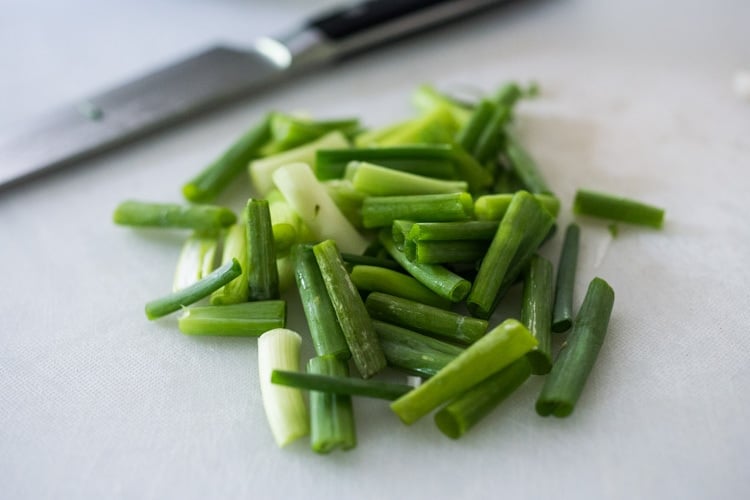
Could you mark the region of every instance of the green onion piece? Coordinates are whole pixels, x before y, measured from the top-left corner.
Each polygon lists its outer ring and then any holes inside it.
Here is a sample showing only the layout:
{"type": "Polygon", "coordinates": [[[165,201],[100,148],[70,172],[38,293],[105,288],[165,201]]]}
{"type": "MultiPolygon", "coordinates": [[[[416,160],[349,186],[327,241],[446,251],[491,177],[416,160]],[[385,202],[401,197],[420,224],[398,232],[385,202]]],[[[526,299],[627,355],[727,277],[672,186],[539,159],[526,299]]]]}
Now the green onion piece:
{"type": "Polygon", "coordinates": [[[344,177],[347,165],[352,161],[369,162],[394,170],[441,179],[452,179],[457,175],[450,155],[452,150],[451,146],[442,144],[429,145],[425,144],[408,146],[351,148],[347,149],[319,149],[316,154],[315,169],[316,178],[323,180],[338,179],[344,177]]]}
{"type": "Polygon", "coordinates": [[[338,130],[327,134],[314,141],[275,155],[253,161],[249,164],[248,169],[252,184],[259,196],[264,196],[273,189],[274,184],[273,175],[276,170],[287,164],[300,162],[312,165],[315,159],[316,150],[323,148],[341,148],[348,147],[349,143],[345,136],[338,130]]]}
{"type": "Polygon", "coordinates": [[[514,195],[510,205],[498,228],[497,232],[482,262],[467,301],[467,305],[472,314],[481,318],[488,318],[494,310],[503,293],[516,278],[522,269],[524,256],[531,256],[547,234],[554,223],[554,219],[530,193],[524,191],[520,191],[514,195]]]}
{"type": "Polygon", "coordinates": [[[335,242],[330,239],[313,246],[313,250],[326,288],[351,354],[354,363],[363,378],[368,378],[385,368],[386,361],[365,306],[344,265],[335,242]]]}
{"type": "Polygon", "coordinates": [[[380,267],[396,271],[403,271],[403,269],[399,263],[390,258],[376,257],[365,255],[359,255],[343,252],[340,253],[345,263],[351,266],[364,265],[380,267]]]}
{"type": "Polygon", "coordinates": [[[364,131],[356,135],[354,141],[355,146],[360,148],[367,147],[378,147],[378,145],[388,137],[398,134],[401,130],[410,126],[413,120],[404,120],[406,121],[397,122],[382,128],[364,131]]]}
{"type": "Polygon", "coordinates": [[[521,320],[538,341],[538,347],[526,354],[534,374],[547,374],[552,367],[551,324],[553,297],[553,270],[551,262],[538,255],[533,255],[530,261],[525,274],[521,314],[521,320]]]}
{"type": "Polygon", "coordinates": [[[484,320],[463,315],[410,300],[378,292],[369,293],[365,303],[367,311],[372,319],[402,326],[423,333],[427,335],[465,344],[471,344],[481,338],[487,331],[488,323],[484,320]]]}
{"type": "Polygon", "coordinates": [[[236,215],[227,208],[210,205],[182,205],[166,203],[153,203],[130,200],[120,203],[113,213],[113,221],[120,225],[144,227],[179,228],[193,229],[197,231],[207,231],[220,229],[236,223],[236,215]]]}
{"type": "Polygon", "coordinates": [[[239,139],[220,157],[182,187],[182,191],[185,198],[192,202],[199,203],[212,202],[243,170],[251,160],[259,156],[261,148],[270,140],[270,113],[257,125],[248,131],[239,139]]]}
{"type": "Polygon", "coordinates": [[[268,202],[276,253],[279,254],[285,254],[291,247],[294,243],[298,242],[302,221],[283,196],[277,189],[272,189],[266,197],[268,202]]]}
{"type": "Polygon", "coordinates": [[[530,350],[536,346],[536,339],[521,323],[513,319],[508,319],[493,329],[479,340],[470,346],[435,375],[421,385],[392,403],[390,408],[407,424],[411,424],[445,402],[452,399],[526,354],[530,350]]]}
{"type": "Polygon", "coordinates": [[[403,246],[407,236],[414,224],[414,222],[405,220],[399,220],[394,220],[392,224],[392,234],[394,242],[398,248],[403,248],[403,246]]]}
{"type": "MultiPolygon", "coordinates": [[[[502,219],[508,208],[513,197],[513,193],[499,193],[480,196],[476,199],[474,204],[476,217],[480,220],[491,220],[498,221],[502,219]]],[[[541,203],[544,208],[554,217],[558,216],[560,205],[559,199],[552,195],[546,194],[535,194],[534,198],[541,203]]]]}
{"type": "Polygon", "coordinates": [[[496,107],[493,113],[479,137],[473,150],[473,155],[480,163],[484,164],[492,160],[500,148],[502,140],[504,127],[511,117],[512,107],[501,105],[496,107]]]}
{"type": "Polygon", "coordinates": [[[416,221],[445,221],[466,220],[470,219],[473,213],[473,201],[470,194],[463,192],[462,193],[398,196],[366,197],[363,203],[362,209],[363,227],[368,228],[390,226],[394,220],[402,219],[416,221]]]}
{"type": "Polygon", "coordinates": [[[553,332],[561,333],[571,329],[573,317],[573,295],[578,256],[580,235],[580,229],[577,224],[573,223],[567,227],[563,245],[560,256],[556,281],[554,303],[551,328],[553,332]]]}
{"type": "Polygon", "coordinates": [[[248,297],[249,301],[278,299],[280,295],[279,288],[279,280],[269,207],[267,200],[250,199],[246,205],[248,264],[248,281],[249,293],[248,297]]]}
{"type": "MultiPolygon", "coordinates": [[[[413,248],[414,255],[413,260],[419,263],[428,264],[441,264],[471,262],[480,260],[485,254],[489,245],[489,241],[465,240],[459,240],[455,241],[416,241],[413,248]]],[[[404,248],[410,248],[409,244],[414,240],[409,240],[404,248]]],[[[411,252],[405,251],[408,257],[411,252]]]]}
{"type": "Polygon", "coordinates": [[[276,259],[276,265],[279,278],[279,290],[281,296],[295,284],[294,271],[294,263],[290,253],[276,259]]]}
{"type": "Polygon", "coordinates": [[[317,241],[328,239],[334,240],[343,251],[353,253],[361,253],[368,247],[368,242],[353,226],[341,212],[331,198],[326,189],[314,176],[308,165],[301,163],[291,163],[278,168],[273,175],[274,182],[287,201],[305,223],[317,241]]]}
{"type": "Polygon", "coordinates": [[[505,368],[466,391],[445,407],[435,414],[435,423],[442,433],[453,439],[458,439],[489,413],[527,380],[531,373],[530,364],[524,357],[515,361],[505,368]]]}
{"type": "Polygon", "coordinates": [[[614,292],[607,282],[599,278],[594,278],[589,285],[587,292],[566,343],[561,350],[546,380],[536,404],[536,410],[539,415],[546,416],[553,414],[558,417],[565,417],[571,414],[588,378],[605,337],[614,301],[614,292]]]}
{"type": "MultiPolygon", "coordinates": [[[[351,396],[347,395],[316,391],[310,391],[309,395],[310,405],[311,448],[318,453],[328,453],[337,448],[347,450],[356,447],[356,437],[355,424],[351,396]]],[[[311,374],[339,377],[348,377],[348,366],[346,362],[331,356],[321,356],[309,359],[307,366],[307,372],[311,374]]]]}
{"type": "Polygon", "coordinates": [[[499,225],[499,221],[489,220],[477,221],[441,222],[420,222],[413,224],[406,238],[416,241],[434,241],[491,240],[497,231],[499,225]]]}
{"type": "Polygon", "coordinates": [[[527,191],[536,194],[550,194],[551,192],[538,167],[533,159],[530,155],[518,142],[512,135],[508,135],[507,139],[506,153],[510,161],[511,165],[513,171],[521,181],[527,191]]]}
{"type": "Polygon", "coordinates": [[[415,301],[442,309],[447,309],[451,307],[451,302],[447,299],[438,295],[423,285],[413,277],[393,270],[381,267],[362,265],[355,265],[350,274],[352,281],[360,291],[379,292],[415,301]]]}
{"type": "Polygon", "coordinates": [[[495,102],[502,106],[512,107],[520,98],[524,96],[524,92],[516,82],[507,82],[499,88],[495,96],[495,102]]]}
{"type": "Polygon", "coordinates": [[[417,88],[412,96],[412,102],[416,108],[423,113],[427,113],[437,108],[444,108],[449,110],[453,116],[457,124],[464,126],[470,115],[472,107],[448,95],[439,91],[430,85],[422,85],[417,88]]]}
{"type": "Polygon", "coordinates": [[[430,377],[434,375],[463,351],[461,348],[401,327],[380,321],[374,320],[373,323],[389,365],[425,377],[430,377]]]}
{"type": "Polygon", "coordinates": [[[634,200],[625,198],[610,194],[580,189],[576,193],[573,205],[573,213],[608,219],[616,221],[661,228],[663,224],[664,214],[663,209],[634,200]]]}
{"type": "Polygon", "coordinates": [[[466,150],[470,152],[474,150],[481,134],[487,125],[495,111],[496,105],[491,101],[487,99],[481,99],[474,109],[467,122],[459,131],[456,136],[456,142],[466,150]]]}
{"type": "Polygon", "coordinates": [[[377,196],[387,196],[433,194],[463,192],[468,190],[468,184],[464,181],[458,181],[438,179],[395,170],[366,162],[350,162],[347,168],[345,177],[351,180],[353,187],[357,190],[368,195],[377,196]]]}
{"type": "Polygon", "coordinates": [[[362,228],[362,217],[361,213],[362,207],[366,194],[356,190],[350,181],[337,179],[338,180],[329,180],[322,183],[333,202],[346,218],[352,226],[359,229],[362,228]]]}
{"type": "Polygon", "coordinates": [[[264,156],[276,154],[315,140],[327,133],[338,131],[346,135],[354,134],[359,126],[358,120],[354,119],[315,121],[280,113],[273,113],[271,120],[271,130],[272,142],[266,145],[263,149],[264,156]]]}
{"type": "Polygon", "coordinates": [[[185,309],[183,313],[178,319],[178,326],[181,332],[190,335],[232,336],[257,337],[271,329],[284,327],[286,322],[286,302],[282,300],[271,300],[219,306],[198,306],[185,309]]]}
{"type": "Polygon", "coordinates": [[[316,375],[280,370],[274,370],[271,376],[271,381],[276,384],[308,390],[347,395],[360,396],[393,401],[414,389],[410,385],[391,383],[373,380],[366,380],[337,376],[316,375]]]}
{"type": "Polygon", "coordinates": [[[215,269],[216,254],[218,246],[218,233],[195,233],[186,240],[183,245],[178,259],[173,282],[173,291],[176,291],[192,284],[209,274],[215,269]]]}
{"type": "Polygon", "coordinates": [[[321,356],[330,354],[343,359],[348,359],[351,355],[337,318],[311,245],[295,245],[292,251],[295,267],[295,277],[303,309],[316,353],[321,356]]]}
{"type": "Polygon", "coordinates": [[[148,319],[152,320],[164,316],[196,302],[205,297],[237,277],[241,274],[241,266],[237,260],[233,259],[231,263],[224,264],[205,277],[189,286],[180,290],[158,299],[148,302],[145,307],[145,312],[148,319]]]}
{"type": "Polygon", "coordinates": [[[441,265],[427,264],[421,264],[410,261],[404,253],[396,248],[391,232],[387,227],[379,232],[379,239],[389,253],[409,274],[438,295],[455,303],[465,299],[471,288],[471,282],[452,272],[441,265]]]}
{"type": "Polygon", "coordinates": [[[448,143],[452,141],[458,128],[458,124],[454,118],[448,106],[439,106],[415,119],[411,120],[378,141],[378,145],[383,146],[392,146],[409,145],[423,143],[433,144],[448,143]]]}
{"type": "Polygon", "coordinates": [[[282,447],[309,433],[308,416],[302,394],[298,389],[283,387],[273,384],[271,380],[272,372],[279,370],[298,372],[301,341],[300,335],[294,331],[282,328],[266,331],[258,340],[258,365],[260,385],[264,408],[268,422],[277,445],[282,447]]]}
{"type": "MultiPolygon", "coordinates": [[[[213,293],[210,300],[212,305],[225,305],[246,302],[249,294],[247,269],[243,268],[239,277],[231,281],[213,293]]],[[[247,262],[247,252],[246,229],[245,224],[234,224],[228,228],[224,241],[223,249],[222,262],[224,264],[230,263],[235,258],[238,262],[247,262]]]]}
{"type": "Polygon", "coordinates": [[[524,188],[523,184],[513,171],[508,168],[500,167],[495,174],[495,180],[492,192],[498,194],[502,194],[507,193],[511,194],[524,188]]]}

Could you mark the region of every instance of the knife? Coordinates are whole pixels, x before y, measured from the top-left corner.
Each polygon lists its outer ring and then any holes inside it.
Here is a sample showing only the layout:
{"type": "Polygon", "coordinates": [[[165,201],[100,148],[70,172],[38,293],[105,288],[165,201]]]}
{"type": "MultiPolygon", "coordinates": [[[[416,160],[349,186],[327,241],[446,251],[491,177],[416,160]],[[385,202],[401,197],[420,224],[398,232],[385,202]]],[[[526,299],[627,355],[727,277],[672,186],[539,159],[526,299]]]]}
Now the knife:
{"type": "Polygon", "coordinates": [[[120,86],[37,118],[24,133],[0,145],[0,190],[43,172],[72,164],[253,93],[298,73],[370,48],[510,0],[376,0],[356,4],[333,11],[311,20],[298,29],[279,37],[261,37],[248,49],[217,46],[120,86]]]}

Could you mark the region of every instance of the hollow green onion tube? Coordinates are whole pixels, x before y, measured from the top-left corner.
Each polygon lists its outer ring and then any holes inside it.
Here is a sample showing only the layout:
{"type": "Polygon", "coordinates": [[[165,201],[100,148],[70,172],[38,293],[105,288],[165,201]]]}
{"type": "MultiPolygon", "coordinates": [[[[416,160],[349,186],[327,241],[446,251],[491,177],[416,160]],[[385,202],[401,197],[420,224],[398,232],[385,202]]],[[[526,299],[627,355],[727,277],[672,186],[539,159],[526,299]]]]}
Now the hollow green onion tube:
{"type": "Polygon", "coordinates": [[[260,386],[265,413],[274,438],[278,446],[282,447],[309,433],[308,414],[301,391],[293,388],[280,386],[272,383],[272,372],[276,370],[299,372],[299,364],[300,348],[302,340],[300,334],[282,327],[265,332],[258,340],[258,367],[260,386]]]}
{"type": "Polygon", "coordinates": [[[430,85],[420,85],[414,92],[412,96],[412,104],[424,114],[437,108],[447,108],[453,116],[456,123],[462,126],[468,121],[472,107],[471,105],[460,101],[446,94],[439,91],[430,85]]]}
{"type": "Polygon", "coordinates": [[[388,196],[434,194],[464,192],[468,189],[467,181],[438,179],[395,170],[365,162],[349,162],[345,176],[349,179],[356,190],[371,196],[388,196]]]}
{"type": "Polygon", "coordinates": [[[406,238],[416,241],[449,241],[472,240],[492,240],[500,223],[495,220],[478,221],[440,222],[421,222],[413,224],[406,238]]]}
{"type": "Polygon", "coordinates": [[[664,210],[660,208],[637,201],[610,194],[581,189],[577,191],[573,205],[573,213],[608,219],[616,221],[661,228],[663,224],[664,210]]]}
{"type": "Polygon", "coordinates": [[[469,220],[473,214],[473,201],[470,194],[464,192],[460,193],[398,196],[366,197],[363,203],[362,209],[363,227],[368,228],[390,226],[394,220],[399,219],[417,221],[444,221],[469,220]]]}
{"type": "Polygon", "coordinates": [[[552,308],[554,291],[552,263],[540,255],[533,255],[525,272],[521,314],[521,320],[538,341],[537,347],[528,353],[527,357],[535,374],[545,374],[549,372],[552,365],[551,326],[552,308]]]}
{"type": "Polygon", "coordinates": [[[313,141],[326,134],[335,131],[339,131],[345,135],[353,134],[359,127],[359,120],[353,119],[314,121],[280,113],[273,113],[271,120],[271,141],[263,149],[264,156],[276,154],[313,141]]]}
{"type": "MultiPolygon", "coordinates": [[[[413,243],[413,260],[419,263],[428,264],[444,264],[453,263],[474,262],[480,260],[485,254],[489,245],[489,241],[471,240],[443,241],[418,241],[408,240],[404,248],[412,248],[408,243],[413,243]]],[[[411,257],[410,252],[406,252],[408,257],[411,257]]]]}
{"type": "Polygon", "coordinates": [[[373,292],[381,292],[391,295],[408,299],[443,309],[451,308],[451,302],[447,299],[438,295],[423,285],[413,277],[387,268],[363,265],[355,265],[352,269],[350,274],[352,281],[360,291],[373,292]]]}
{"type": "Polygon", "coordinates": [[[412,386],[372,380],[366,380],[337,376],[316,375],[280,370],[274,370],[271,376],[271,383],[313,391],[366,397],[389,400],[395,400],[413,389],[412,386]]]}
{"type": "Polygon", "coordinates": [[[594,278],[589,285],[587,292],[566,343],[561,350],[546,380],[536,404],[536,410],[539,415],[546,416],[552,414],[557,417],[566,417],[572,413],[594,364],[605,337],[614,302],[614,292],[607,282],[599,278],[594,278]]]}
{"type": "Polygon", "coordinates": [[[196,233],[192,235],[184,242],[178,259],[173,282],[173,291],[181,289],[201,279],[202,277],[207,275],[215,269],[216,254],[219,241],[218,233],[214,232],[208,233],[196,233]]]}
{"type": "Polygon", "coordinates": [[[246,167],[249,161],[259,156],[261,148],[270,140],[270,113],[257,125],[248,131],[239,139],[220,157],[183,186],[182,191],[185,198],[192,202],[199,203],[205,203],[213,201],[246,167]]]}
{"type": "Polygon", "coordinates": [[[573,317],[573,296],[580,240],[580,229],[577,224],[573,223],[567,227],[563,245],[560,256],[556,281],[551,331],[558,333],[565,332],[571,328],[573,317]]]}
{"type": "Polygon", "coordinates": [[[187,287],[158,299],[148,302],[145,307],[145,312],[148,319],[152,320],[164,316],[196,302],[205,297],[237,277],[241,274],[241,266],[237,260],[233,258],[232,262],[222,265],[207,276],[187,287]]]}
{"type": "Polygon", "coordinates": [[[483,130],[494,113],[496,106],[493,102],[487,99],[482,99],[475,107],[467,122],[458,132],[456,136],[456,142],[468,151],[473,151],[483,130]]]}
{"type": "Polygon", "coordinates": [[[501,297],[499,293],[510,285],[521,271],[523,263],[516,256],[525,253],[533,253],[544,238],[554,223],[553,217],[528,192],[520,191],[514,195],[507,212],[503,218],[487,253],[483,259],[467,301],[467,306],[473,315],[487,319],[492,313],[501,297]]]}
{"type": "Polygon", "coordinates": [[[267,200],[249,199],[246,207],[248,262],[248,284],[249,292],[248,297],[249,301],[278,299],[280,295],[279,288],[279,280],[273,234],[269,208],[267,200]]]}
{"type": "Polygon", "coordinates": [[[408,121],[403,126],[398,128],[378,141],[379,146],[399,146],[423,143],[435,144],[436,143],[448,143],[452,141],[458,128],[458,125],[448,107],[440,106],[418,117],[408,121]]]}
{"type": "MultiPolygon", "coordinates": [[[[248,298],[248,275],[246,267],[244,265],[240,276],[220,288],[213,293],[210,300],[212,305],[225,305],[246,302],[248,298]]],[[[234,224],[228,228],[224,241],[222,259],[223,264],[229,263],[234,259],[240,262],[247,262],[247,241],[245,224],[234,224]]]]}
{"type": "Polygon", "coordinates": [[[390,258],[377,257],[365,255],[360,255],[343,252],[340,253],[344,262],[350,266],[364,265],[380,267],[396,271],[403,271],[403,269],[398,262],[390,258]]]}
{"type": "Polygon", "coordinates": [[[521,181],[527,191],[536,194],[550,194],[551,192],[536,163],[528,152],[520,145],[515,137],[508,135],[506,149],[506,153],[510,161],[511,165],[513,171],[521,181]]]}
{"type": "Polygon", "coordinates": [[[284,328],[286,321],[286,302],[282,300],[271,300],[219,306],[197,306],[186,309],[177,321],[180,332],[191,335],[232,336],[258,337],[267,331],[276,328],[284,328]]]}
{"type": "Polygon", "coordinates": [[[515,361],[508,366],[469,389],[435,414],[435,423],[442,433],[453,439],[458,439],[489,413],[527,380],[531,373],[531,368],[527,359],[522,358],[515,361]]]}
{"type": "Polygon", "coordinates": [[[344,177],[347,165],[352,161],[369,162],[394,170],[440,179],[450,179],[455,178],[456,172],[450,155],[452,150],[449,145],[420,145],[372,148],[320,149],[316,152],[315,171],[316,177],[321,180],[338,179],[344,177]]]}
{"type": "MultiPolygon", "coordinates": [[[[496,194],[491,194],[478,197],[475,201],[475,216],[481,221],[498,221],[502,219],[508,208],[513,197],[513,193],[498,193],[496,194]]],[[[554,217],[558,216],[560,205],[559,199],[552,195],[546,194],[535,194],[534,196],[550,214],[554,217]]]]}
{"type": "MultiPolygon", "coordinates": [[[[351,396],[347,395],[316,391],[310,391],[309,395],[310,409],[310,428],[311,448],[318,453],[328,453],[337,447],[346,450],[356,447],[356,433],[351,396]]],[[[338,377],[348,377],[348,366],[346,362],[333,356],[322,356],[309,359],[306,373],[338,377]]]]}
{"type": "Polygon", "coordinates": [[[491,375],[501,370],[533,349],[537,343],[532,334],[519,322],[513,319],[508,319],[493,329],[479,340],[470,346],[435,375],[421,385],[392,403],[391,408],[405,424],[413,423],[440,405],[452,399],[491,375]]]}
{"type": "Polygon", "coordinates": [[[402,249],[407,236],[407,235],[413,226],[415,222],[404,220],[402,220],[394,220],[392,224],[392,232],[393,240],[397,247],[398,248],[402,249]]]}
{"type": "Polygon", "coordinates": [[[276,253],[280,255],[286,254],[293,244],[298,242],[300,235],[300,228],[302,221],[283,196],[277,189],[272,189],[265,198],[268,202],[276,253]]]}
{"type": "Polygon", "coordinates": [[[497,153],[500,148],[503,135],[503,129],[505,125],[511,118],[512,106],[499,105],[495,109],[481,133],[473,150],[473,155],[480,163],[484,164],[492,159],[497,153]]]}
{"type": "Polygon", "coordinates": [[[292,252],[295,277],[303,309],[316,353],[320,356],[331,355],[347,360],[351,356],[346,341],[337,318],[311,245],[294,245],[292,252]]]}
{"type": "Polygon", "coordinates": [[[363,378],[368,378],[380,371],[386,366],[386,361],[365,306],[344,265],[335,242],[330,239],[313,246],[313,251],[322,275],[325,286],[352,356],[352,360],[363,378]]]}
{"type": "Polygon", "coordinates": [[[383,228],[379,233],[379,239],[390,255],[412,276],[429,289],[438,295],[455,303],[465,299],[471,288],[471,282],[454,273],[443,266],[432,264],[421,264],[410,261],[403,252],[397,249],[392,237],[391,231],[387,228],[383,228]]]}
{"type": "Polygon", "coordinates": [[[465,344],[470,344],[478,340],[486,333],[488,325],[487,321],[463,315],[410,300],[378,292],[373,292],[366,298],[365,305],[368,312],[373,319],[403,326],[427,335],[465,344]]]}
{"type": "Polygon", "coordinates": [[[165,203],[154,203],[129,200],[117,205],[113,215],[113,220],[116,224],[141,227],[179,228],[192,229],[198,231],[215,230],[230,226],[236,222],[236,215],[228,208],[211,205],[184,205],[165,203]]]}
{"type": "Polygon", "coordinates": [[[408,329],[380,321],[374,320],[373,323],[389,365],[425,377],[430,377],[434,375],[464,350],[456,346],[421,334],[408,329]]]}

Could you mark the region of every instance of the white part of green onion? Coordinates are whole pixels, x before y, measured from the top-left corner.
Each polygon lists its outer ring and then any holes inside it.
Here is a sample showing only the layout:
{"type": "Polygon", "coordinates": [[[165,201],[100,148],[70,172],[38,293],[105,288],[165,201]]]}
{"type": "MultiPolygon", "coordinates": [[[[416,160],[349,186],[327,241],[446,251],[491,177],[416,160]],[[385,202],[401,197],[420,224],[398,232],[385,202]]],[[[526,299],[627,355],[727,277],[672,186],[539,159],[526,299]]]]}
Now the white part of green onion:
{"type": "Polygon", "coordinates": [[[253,185],[259,197],[265,197],[274,187],[272,176],[275,171],[286,164],[297,162],[302,162],[310,165],[314,164],[317,149],[332,149],[349,148],[349,143],[346,137],[339,131],[333,131],[314,141],[278,154],[252,161],[249,166],[249,173],[253,185]]]}
{"type": "Polygon", "coordinates": [[[369,243],[347,219],[334,202],[324,185],[317,180],[310,167],[304,163],[291,163],[276,170],[273,175],[273,181],[292,207],[306,224],[316,239],[320,241],[330,239],[334,240],[341,251],[349,253],[362,254],[367,247],[369,243]]]}
{"type": "Polygon", "coordinates": [[[291,330],[283,328],[278,328],[267,331],[258,338],[258,364],[261,390],[264,409],[271,431],[278,446],[282,447],[309,433],[309,419],[302,393],[299,389],[273,384],[271,380],[271,374],[273,370],[299,371],[299,361],[301,341],[301,335],[291,330]]]}
{"type": "Polygon", "coordinates": [[[178,259],[173,282],[173,291],[180,290],[198,281],[213,271],[216,267],[216,256],[218,245],[218,237],[214,235],[210,235],[193,234],[184,242],[178,259]]]}

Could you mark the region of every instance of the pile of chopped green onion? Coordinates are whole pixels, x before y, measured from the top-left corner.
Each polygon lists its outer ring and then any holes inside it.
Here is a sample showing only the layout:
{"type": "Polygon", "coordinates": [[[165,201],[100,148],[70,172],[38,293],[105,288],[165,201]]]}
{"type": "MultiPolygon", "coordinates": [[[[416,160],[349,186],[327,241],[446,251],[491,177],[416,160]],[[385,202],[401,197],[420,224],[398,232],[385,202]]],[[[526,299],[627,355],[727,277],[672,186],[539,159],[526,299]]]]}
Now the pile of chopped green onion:
{"type": "MultiPolygon", "coordinates": [[[[125,201],[114,210],[114,222],[130,226],[192,230],[181,251],[171,293],[146,303],[145,312],[150,321],[181,310],[176,326],[185,334],[257,337],[261,391],[271,431],[279,447],[309,434],[312,449],[319,454],[357,446],[352,397],[384,398],[401,421],[408,425],[433,412],[437,428],[449,438],[459,438],[533,375],[547,377],[535,406],[538,415],[564,417],[572,414],[604,339],[614,303],[614,292],[604,279],[593,277],[578,312],[574,311],[573,294],[581,229],[575,222],[567,227],[557,268],[537,251],[554,235],[560,204],[535,162],[514,134],[514,109],[519,100],[536,95],[536,88],[510,83],[473,103],[460,102],[425,85],[415,92],[418,116],[383,128],[364,128],[356,118],[320,121],[272,112],[181,188],[187,204],[125,201]],[[250,174],[252,194],[240,212],[212,204],[242,174],[250,174]],[[299,293],[310,333],[303,336],[286,328],[286,296],[299,293]],[[522,304],[515,317],[497,319],[496,309],[514,286],[522,286],[522,304]],[[310,341],[317,356],[301,364],[300,345],[310,341]],[[418,385],[392,382],[397,372],[422,378],[418,385]],[[568,335],[559,353],[553,352],[552,335],[568,335]]],[[[573,213],[660,228],[664,210],[615,195],[580,189],[573,202],[573,213]]]]}

